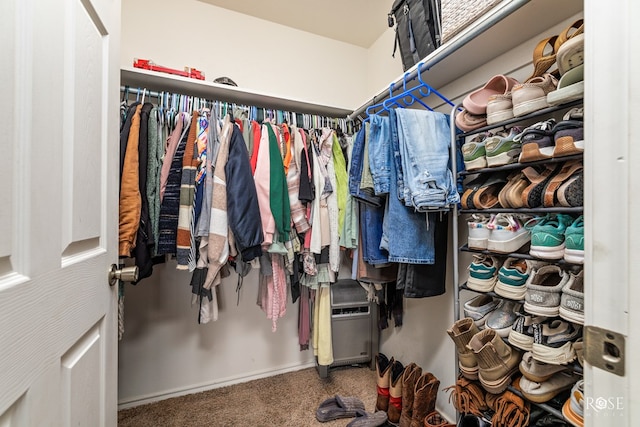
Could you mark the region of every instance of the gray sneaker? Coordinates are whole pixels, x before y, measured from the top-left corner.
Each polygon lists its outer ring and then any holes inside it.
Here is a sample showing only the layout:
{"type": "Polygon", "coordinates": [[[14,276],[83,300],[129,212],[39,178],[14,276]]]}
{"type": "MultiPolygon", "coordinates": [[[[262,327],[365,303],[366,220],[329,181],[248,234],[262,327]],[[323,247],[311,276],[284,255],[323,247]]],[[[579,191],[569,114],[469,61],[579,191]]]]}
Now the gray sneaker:
{"type": "Polygon", "coordinates": [[[559,310],[560,317],[569,321],[580,324],[584,324],[584,287],[583,280],[584,270],[580,270],[579,274],[570,273],[573,279],[574,280],[569,280],[562,290],[561,303],[559,310]]]}
{"type": "Polygon", "coordinates": [[[546,265],[537,269],[534,269],[526,283],[526,288],[524,310],[529,313],[540,316],[554,317],[558,315],[561,301],[562,288],[571,280],[575,280],[565,271],[556,265],[546,265]]]}

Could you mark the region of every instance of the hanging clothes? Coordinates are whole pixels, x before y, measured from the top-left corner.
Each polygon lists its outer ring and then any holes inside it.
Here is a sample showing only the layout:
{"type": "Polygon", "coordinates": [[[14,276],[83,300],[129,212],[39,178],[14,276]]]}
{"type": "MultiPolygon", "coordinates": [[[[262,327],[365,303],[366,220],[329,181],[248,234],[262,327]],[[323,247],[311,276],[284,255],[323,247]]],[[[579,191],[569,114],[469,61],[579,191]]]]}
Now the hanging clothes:
{"type": "Polygon", "coordinates": [[[162,186],[161,193],[162,198],[159,221],[159,230],[158,255],[170,255],[176,253],[176,241],[180,207],[180,190],[182,178],[182,169],[183,159],[191,127],[191,122],[189,127],[185,129],[172,157],[170,163],[168,156],[164,159],[162,171],[166,171],[165,164],[167,161],[170,165],[167,172],[164,193],[162,197],[162,186]]]}
{"type": "Polygon", "coordinates": [[[151,276],[153,268],[152,254],[154,243],[149,212],[149,203],[146,190],[148,184],[147,180],[148,170],[148,144],[150,116],[153,105],[149,103],[145,103],[141,110],[141,116],[138,149],[138,157],[139,161],[138,178],[141,203],[139,226],[138,226],[136,238],[136,245],[131,254],[135,259],[135,264],[138,268],[138,280],[132,283],[136,284],[143,279],[151,276]]]}
{"type": "Polygon", "coordinates": [[[220,143],[214,171],[214,183],[212,191],[211,217],[210,222],[210,230],[208,240],[208,269],[204,287],[206,290],[221,283],[219,274],[222,267],[227,262],[229,254],[229,237],[227,207],[227,196],[225,167],[229,154],[229,143],[233,129],[233,125],[227,115],[220,136],[220,143]]]}
{"type": "Polygon", "coordinates": [[[125,153],[123,159],[123,164],[121,178],[119,209],[119,256],[124,257],[129,257],[133,248],[135,247],[137,231],[139,225],[141,205],[141,197],[139,187],[139,171],[138,167],[139,163],[138,144],[139,136],[141,104],[138,104],[131,118],[125,153]]]}
{"type": "Polygon", "coordinates": [[[288,195],[288,189],[283,161],[273,124],[266,125],[269,143],[270,180],[269,185],[269,204],[271,212],[273,216],[276,230],[276,236],[274,243],[284,242],[289,236],[291,223],[290,210],[288,195]]]}
{"type": "Polygon", "coordinates": [[[161,137],[161,126],[158,126],[160,112],[155,106],[151,111],[148,126],[148,154],[146,195],[148,203],[150,226],[153,243],[151,253],[154,257],[157,253],[157,249],[160,206],[160,173],[162,165],[162,158],[164,154],[164,143],[161,137]]]}
{"type": "Polygon", "coordinates": [[[287,182],[290,210],[290,217],[298,234],[304,234],[310,227],[306,217],[305,208],[298,197],[299,193],[300,175],[300,157],[299,152],[296,156],[296,150],[302,150],[302,137],[296,127],[291,127],[291,138],[294,142],[289,145],[290,158],[286,180],[287,182]]]}
{"type": "Polygon", "coordinates": [[[182,161],[182,168],[179,197],[179,209],[176,239],[176,251],[177,269],[182,270],[188,270],[189,260],[195,260],[195,253],[191,252],[195,250],[195,243],[192,239],[192,232],[193,224],[195,187],[197,167],[199,162],[198,153],[196,149],[198,130],[198,126],[199,112],[194,111],[192,117],[190,130],[188,134],[182,161]]]}

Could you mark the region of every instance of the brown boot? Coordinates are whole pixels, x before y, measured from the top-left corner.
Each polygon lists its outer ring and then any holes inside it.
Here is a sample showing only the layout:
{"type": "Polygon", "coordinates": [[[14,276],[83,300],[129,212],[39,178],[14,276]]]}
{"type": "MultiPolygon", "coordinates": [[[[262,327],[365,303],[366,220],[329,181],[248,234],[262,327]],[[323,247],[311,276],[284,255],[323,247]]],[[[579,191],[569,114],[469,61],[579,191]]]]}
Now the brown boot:
{"type": "Polygon", "coordinates": [[[473,351],[468,348],[467,345],[471,339],[479,331],[472,318],[464,318],[454,323],[451,329],[447,330],[448,334],[455,343],[458,355],[459,363],[459,369],[464,377],[473,380],[478,379],[478,365],[473,351]]]}
{"type": "Polygon", "coordinates": [[[383,353],[378,353],[376,356],[376,367],[377,375],[376,379],[377,385],[377,396],[375,408],[376,411],[382,411],[387,412],[389,404],[389,392],[390,380],[391,366],[394,360],[392,357],[390,361],[383,353]]]}
{"type": "Polygon", "coordinates": [[[414,397],[415,385],[417,380],[422,374],[422,368],[414,363],[412,363],[405,367],[402,380],[402,409],[399,426],[402,427],[410,427],[412,419],[414,397]]]}
{"type": "Polygon", "coordinates": [[[414,391],[414,397],[412,419],[410,427],[422,427],[424,419],[427,415],[435,410],[436,399],[440,383],[440,382],[432,373],[425,373],[420,376],[416,383],[414,391]]]}
{"type": "Polygon", "coordinates": [[[402,406],[402,393],[403,387],[402,380],[404,369],[403,364],[396,360],[391,365],[390,384],[389,393],[388,420],[392,425],[398,425],[401,416],[402,406]]]}
{"type": "Polygon", "coordinates": [[[503,341],[501,337],[492,329],[486,329],[473,336],[468,345],[469,349],[474,351],[478,363],[479,371],[479,379],[484,389],[490,393],[497,394],[501,393],[506,389],[510,382],[511,376],[518,370],[518,366],[521,358],[519,352],[513,349],[503,341]]]}

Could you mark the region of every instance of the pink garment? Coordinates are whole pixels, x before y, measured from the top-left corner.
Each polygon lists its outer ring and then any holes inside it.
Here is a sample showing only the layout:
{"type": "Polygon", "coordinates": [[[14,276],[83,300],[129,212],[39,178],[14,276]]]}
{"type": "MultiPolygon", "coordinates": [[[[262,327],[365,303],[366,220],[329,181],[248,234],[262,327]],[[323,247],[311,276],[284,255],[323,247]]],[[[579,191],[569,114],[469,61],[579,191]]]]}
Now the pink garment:
{"type": "Polygon", "coordinates": [[[275,221],[270,209],[270,169],[269,148],[268,131],[264,127],[269,124],[264,124],[262,131],[254,176],[262,225],[264,236],[263,247],[267,248],[272,244],[275,231],[275,221]]]}
{"type": "Polygon", "coordinates": [[[160,201],[162,202],[167,182],[168,177],[171,167],[172,160],[178,145],[181,139],[183,127],[184,113],[180,113],[177,121],[176,126],[166,142],[167,145],[163,159],[160,176],[160,201]]]}
{"type": "MultiPolygon", "coordinates": [[[[279,254],[271,253],[271,264],[272,274],[267,276],[260,273],[260,278],[258,300],[258,304],[266,314],[268,319],[272,319],[272,331],[276,333],[277,327],[277,320],[285,315],[286,311],[287,297],[287,287],[283,257],[279,254]]],[[[266,260],[266,255],[261,261],[266,260]]]]}
{"type": "Polygon", "coordinates": [[[272,255],[271,253],[273,274],[270,281],[268,278],[268,303],[267,318],[272,320],[272,332],[276,332],[277,328],[277,320],[285,315],[286,311],[287,297],[287,286],[285,273],[284,262],[282,255],[273,253],[272,255]]]}

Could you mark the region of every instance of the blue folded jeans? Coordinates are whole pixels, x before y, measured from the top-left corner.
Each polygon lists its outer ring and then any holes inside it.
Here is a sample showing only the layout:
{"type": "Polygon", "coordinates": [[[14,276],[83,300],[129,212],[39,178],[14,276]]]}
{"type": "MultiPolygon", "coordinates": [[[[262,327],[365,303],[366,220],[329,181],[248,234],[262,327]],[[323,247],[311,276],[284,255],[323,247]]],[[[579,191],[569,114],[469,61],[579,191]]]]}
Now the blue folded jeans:
{"type": "Polygon", "coordinates": [[[378,207],[383,206],[383,198],[374,194],[370,191],[364,190],[360,188],[363,166],[363,160],[365,144],[365,137],[366,127],[361,128],[355,136],[353,145],[351,162],[349,170],[349,192],[353,197],[362,202],[369,205],[378,207]]]}
{"type": "Polygon", "coordinates": [[[452,205],[459,202],[459,195],[450,168],[450,142],[451,138],[448,117],[442,113],[424,110],[396,109],[395,113],[397,120],[399,151],[402,166],[403,186],[400,195],[406,205],[411,206],[420,211],[449,209],[452,205]]]}
{"type": "Polygon", "coordinates": [[[371,173],[373,178],[375,195],[387,194],[389,192],[391,163],[389,145],[390,147],[389,117],[374,115],[370,116],[370,131],[368,149],[369,158],[371,173]]]}
{"type": "Polygon", "coordinates": [[[412,207],[406,206],[399,196],[402,183],[401,172],[402,174],[398,133],[398,129],[395,112],[392,108],[389,113],[390,125],[390,158],[394,160],[390,169],[390,189],[385,208],[383,223],[383,234],[380,247],[388,251],[390,262],[396,262],[412,264],[433,264],[435,260],[434,233],[435,229],[435,220],[439,214],[435,212],[427,214],[422,212],[418,212],[412,207]]]}

